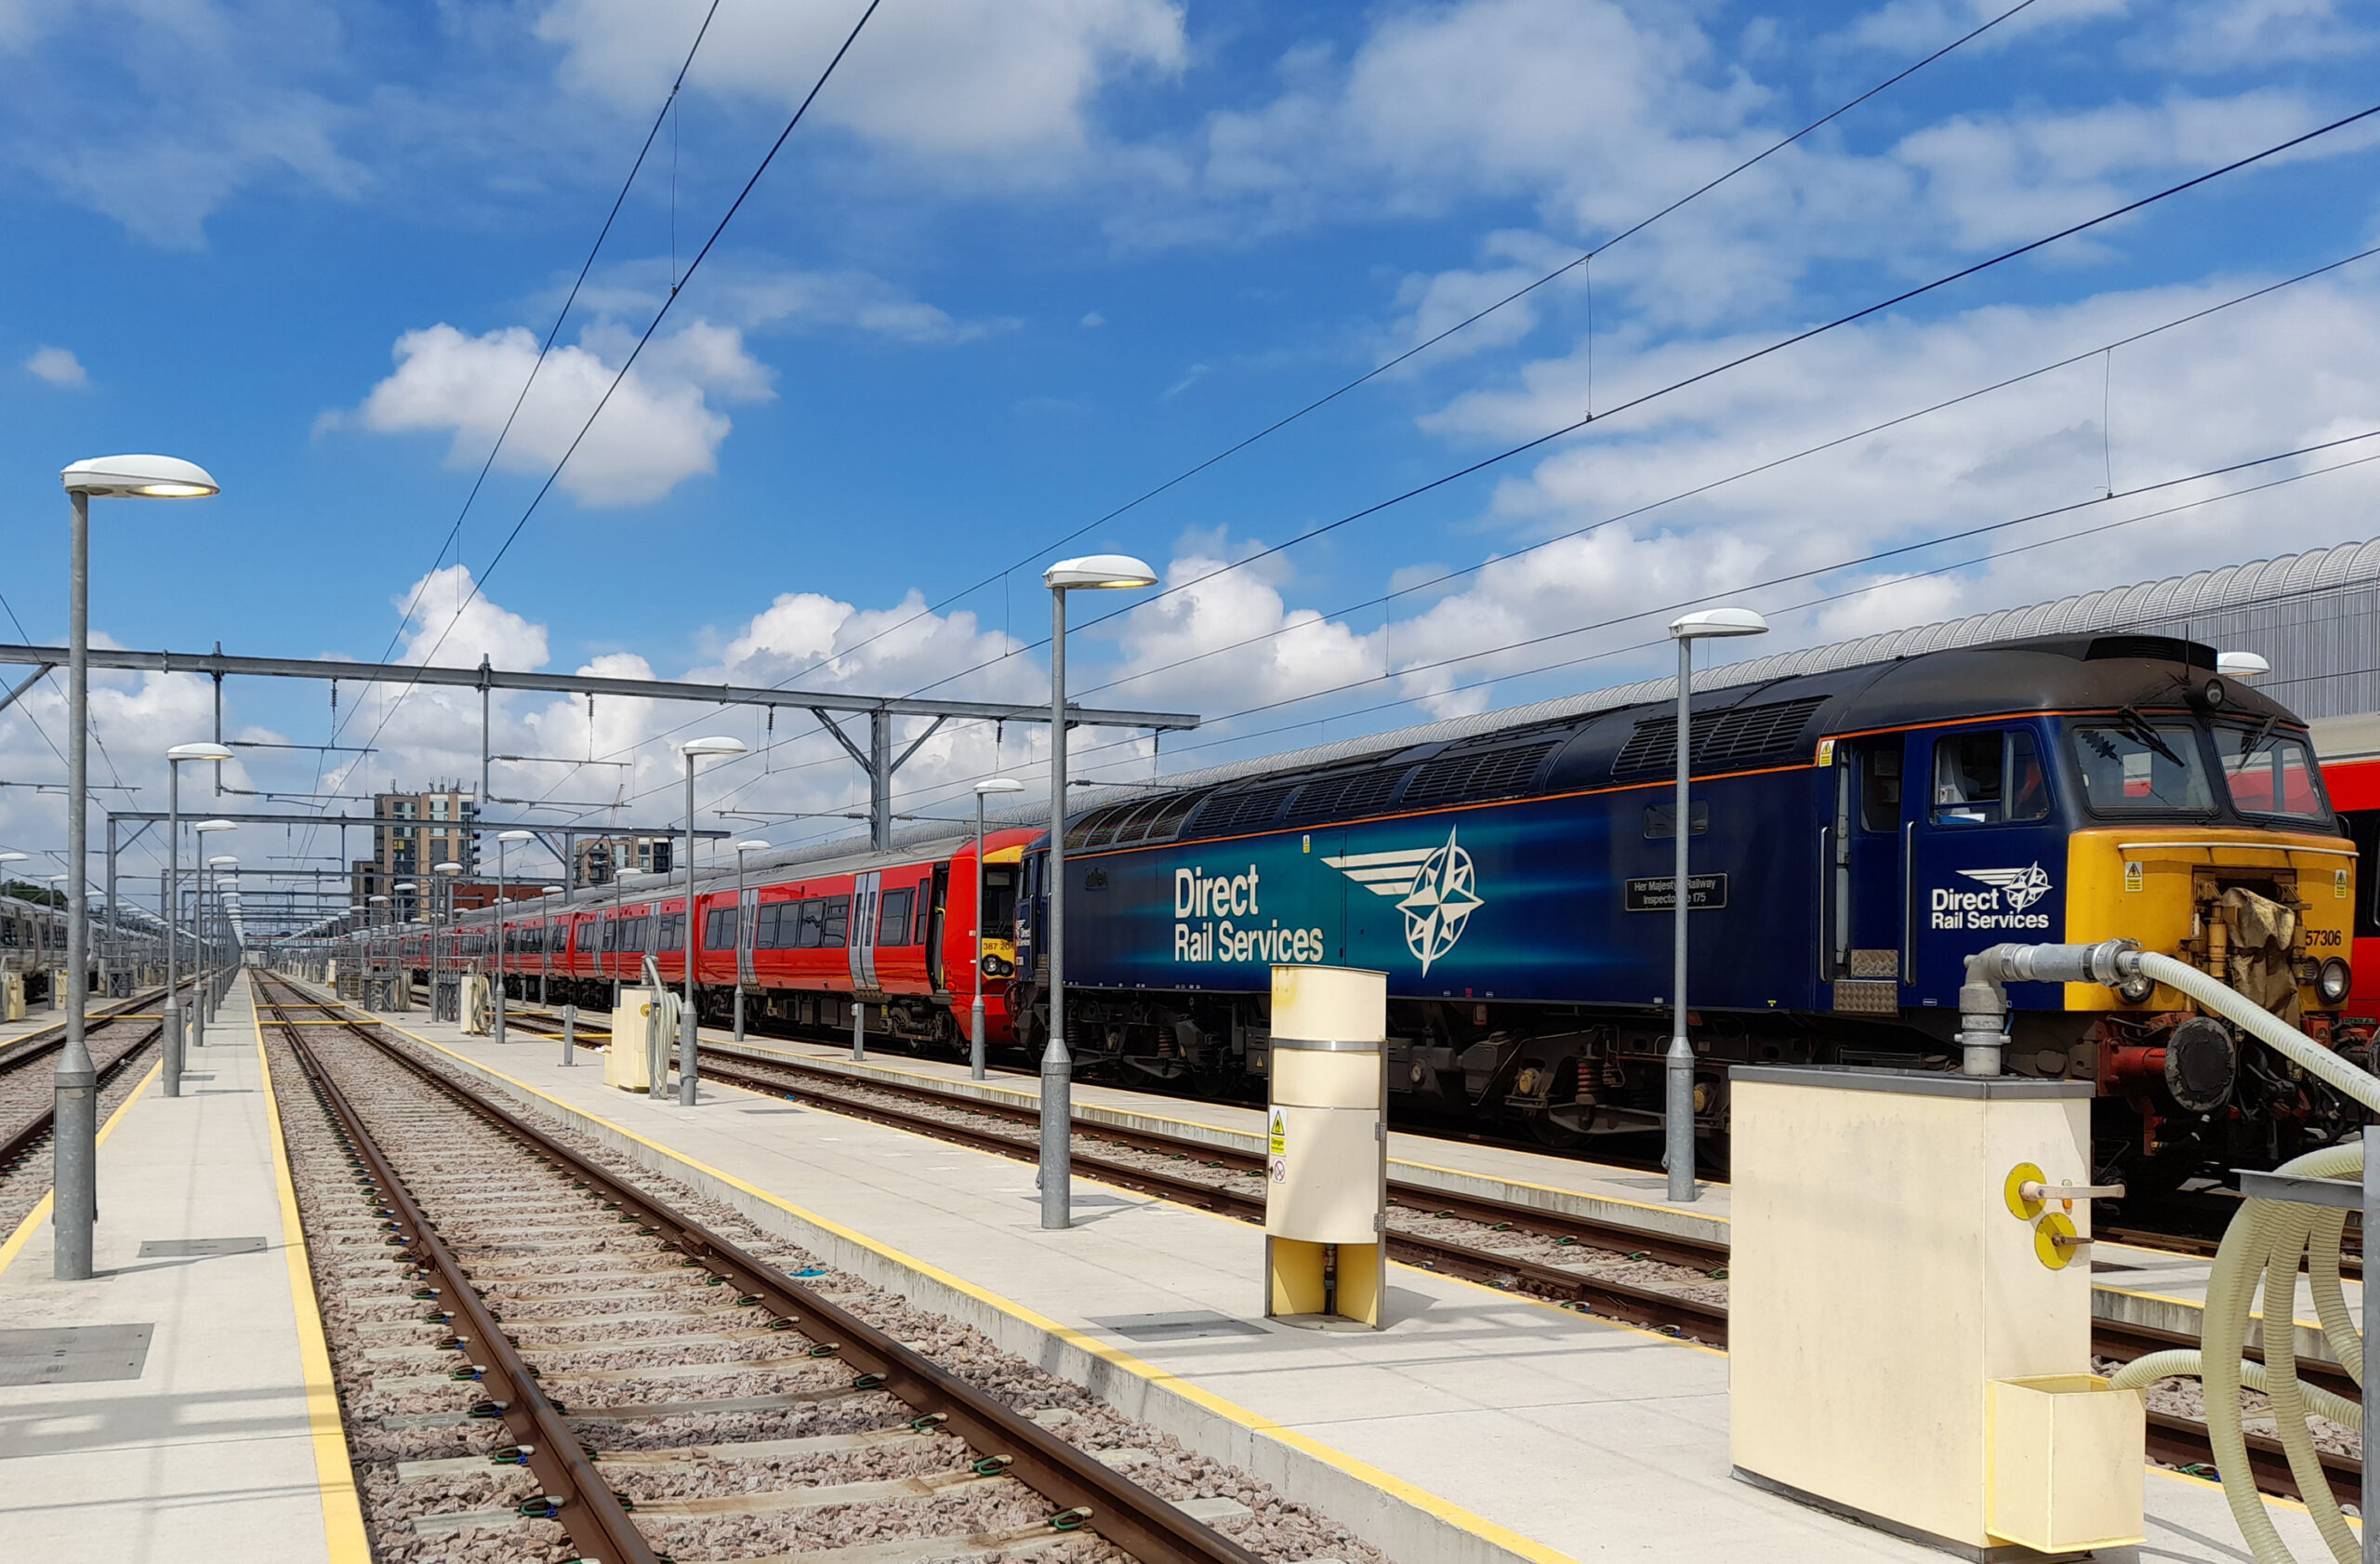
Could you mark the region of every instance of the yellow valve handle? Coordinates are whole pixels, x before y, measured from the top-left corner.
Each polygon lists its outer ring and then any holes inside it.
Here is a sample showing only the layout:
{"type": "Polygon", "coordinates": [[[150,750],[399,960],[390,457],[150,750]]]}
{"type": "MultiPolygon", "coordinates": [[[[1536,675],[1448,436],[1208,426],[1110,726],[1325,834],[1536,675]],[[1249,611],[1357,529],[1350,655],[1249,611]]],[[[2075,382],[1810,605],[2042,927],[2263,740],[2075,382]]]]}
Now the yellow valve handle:
{"type": "Polygon", "coordinates": [[[2007,1209],[2013,1215],[2029,1222],[2041,1215],[2044,1204],[2039,1200],[2027,1198],[2026,1189],[2027,1185],[2041,1185],[2046,1182],[2045,1174],[2038,1165],[2023,1161],[2011,1169],[2003,1185],[2003,1196],[2007,1209]]]}
{"type": "Polygon", "coordinates": [[[2078,1239],[2074,1223],[2061,1213],[2050,1213],[2038,1223],[2034,1230],[2034,1245],[2037,1256],[2047,1268],[2060,1271],[2070,1263],[2075,1251],[2089,1241],[2078,1239]]]}

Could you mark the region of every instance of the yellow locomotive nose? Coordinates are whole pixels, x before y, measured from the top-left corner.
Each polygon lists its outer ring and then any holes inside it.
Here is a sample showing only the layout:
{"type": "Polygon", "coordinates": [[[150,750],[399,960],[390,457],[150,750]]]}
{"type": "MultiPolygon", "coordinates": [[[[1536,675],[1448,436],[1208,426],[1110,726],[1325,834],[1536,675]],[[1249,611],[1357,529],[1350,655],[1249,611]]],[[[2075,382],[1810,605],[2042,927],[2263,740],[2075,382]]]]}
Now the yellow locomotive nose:
{"type": "MultiPolygon", "coordinates": [[[[2077,830],[2069,841],[2068,938],[2081,942],[2124,936],[2195,965],[2281,1018],[2297,1024],[2312,1013],[2334,1012],[2346,1002],[2352,981],[2347,963],[2352,934],[2356,851],[2334,834],[2189,827],[2136,827],[2077,830]]],[[[2069,984],[2065,1000],[2069,1010],[2148,1009],[2153,1012],[2187,1012],[2196,1009],[2183,995],[2159,985],[2130,993],[2069,984]]]]}

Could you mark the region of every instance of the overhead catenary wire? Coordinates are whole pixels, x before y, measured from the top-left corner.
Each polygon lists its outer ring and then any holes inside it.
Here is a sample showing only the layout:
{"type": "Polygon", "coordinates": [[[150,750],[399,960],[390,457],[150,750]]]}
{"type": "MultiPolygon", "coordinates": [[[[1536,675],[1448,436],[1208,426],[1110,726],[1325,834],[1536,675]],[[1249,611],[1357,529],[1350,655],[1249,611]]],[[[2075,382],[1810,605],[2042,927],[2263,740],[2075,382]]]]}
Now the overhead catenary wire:
{"type": "MultiPolygon", "coordinates": [[[[1811,597],[1768,610],[1778,614],[1797,613],[1851,599],[1901,583],[1946,575],[1992,562],[2219,504],[2321,476],[2380,462],[2378,452],[2243,487],[1981,553],[1925,569],[1910,571],[1882,582],[1869,582],[1811,597]]],[[[1440,697],[1488,688],[1499,683],[1568,669],[1673,644],[1663,635],[1515,670],[1506,670],[1429,693],[1440,697]]],[[[1291,732],[1313,724],[1315,718],[1301,718],[1274,728],[1215,737],[1173,750],[1174,757],[1291,732]]],[[[1234,712],[1213,719],[1219,723],[1395,678],[1395,671],[1234,712]]],[[[922,801],[922,806],[965,795],[974,778],[961,778],[924,785],[896,795],[906,801],[922,801]]],[[[1361,717],[1412,705],[1412,696],[1401,696],[1371,706],[1329,713],[1336,719],[1361,717]]],[[[1070,752],[1070,760],[1082,760],[1105,750],[1135,749],[1137,740],[1120,738],[1070,752]]],[[[2290,592],[2229,605],[2234,611],[2285,600],[2290,592]]],[[[1084,779],[1085,786],[1110,786],[1117,784],[1084,779]]],[[[802,842],[831,840],[827,837],[812,837],[802,842]]],[[[1476,656],[1494,656],[1499,649],[1492,648],[1476,656]]],[[[2105,497],[2088,503],[2107,503],[2105,497]]]]}
{"type": "MultiPolygon", "coordinates": [[[[1328,612],[1326,619],[1392,603],[1590,535],[1604,528],[1716,490],[2076,364],[2279,292],[2380,254],[2380,246],[2372,246],[2320,266],[2022,372],[1649,501],[1503,554],[1394,588],[1388,591],[1328,612]]],[[[1302,627],[1285,625],[1078,690],[1082,696],[1130,683],[1289,633],[1302,627]]],[[[2112,492],[2111,465],[2106,486],[2112,492]]]]}
{"type": "MultiPolygon", "coordinates": [[[[972,595],[1049,553],[1117,519],[1310,416],[1575,270],[1588,267],[1593,259],[1717,189],[2024,11],[2034,0],[2018,2],[1741,161],[1566,262],[1253,431],[1161,483],[1025,554],[1008,565],[834,654],[842,657],[972,595]]],[[[823,659],[787,677],[787,683],[816,671],[832,659],[823,659]]]]}
{"type": "MultiPolygon", "coordinates": [[[[1074,627],[1088,630],[1408,502],[1588,428],[1831,333],[2243,169],[2380,114],[2380,102],[2064,228],[1636,395],[1592,417],[1576,419],[1210,570],[1074,627]]],[[[909,693],[916,696],[992,665],[988,660],[929,683],[909,693]]],[[[1028,649],[1048,644],[1047,636],[1028,643],[1028,649]]]]}
{"type": "MultiPolygon", "coordinates": [[[[1122,608],[1091,618],[1075,629],[1087,629],[1127,615],[1311,540],[1407,502],[1627,411],[1878,313],[2103,224],[2142,209],[2378,114],[2380,104],[2376,104],[2190,178],[1987,258],[1813,326],[1632,398],[1590,418],[1581,418],[1501,450],[1434,479],[1185,580],[1166,587],[1122,608]]],[[[2219,305],[2206,308],[2168,323],[2164,329],[2313,277],[2374,253],[2368,249],[2219,305]]],[[[1006,649],[1000,656],[973,664],[907,692],[912,697],[998,665],[1018,651],[1047,646],[1047,635],[1018,647],[1006,649]]],[[[638,741],[640,745],[680,732],[694,724],[692,718],[638,741]]],[[[1883,428],[1937,409],[1926,408],[1876,427],[1883,428]]],[[[1971,398],[2001,388],[1997,383],[1966,394],[1971,398]]],[[[2043,366],[2031,375],[2064,366],[2060,364],[2043,366]]],[[[1737,476],[1747,476],[1765,469],[1765,465],[1737,476]]],[[[2154,334],[2147,331],[2115,344],[2154,334]]],[[[1827,447],[1822,445],[1796,455],[1808,455],[1827,447]]],[[[842,648],[837,656],[847,656],[853,648],[842,648]]],[[[1865,431],[1841,437],[1858,439],[1865,431]]],[[[1966,398],[1955,398],[1943,406],[1966,398]]]]}
{"type": "MultiPolygon", "coordinates": [[[[684,286],[701,267],[883,1],[870,1],[685,269],[606,386],[597,403],[496,550],[422,659],[428,665],[483,590],[549,494],[683,292],[684,286]]],[[[417,684],[417,679],[402,685],[393,700],[384,700],[381,718],[370,742],[374,742],[417,684]]]]}
{"type": "MultiPolygon", "coordinates": [[[[1673,614],[1717,599],[1742,596],[1937,548],[2123,500],[2380,439],[2380,428],[2241,460],[1990,523],[1986,523],[1752,581],[1736,583],[1585,624],[1367,675],[1362,678],[1240,709],[1210,720],[1217,724],[1435,669],[1494,657],[1654,616],[1673,614]]],[[[2150,515],[2171,514],[2347,467],[2359,466],[2376,456],[2190,501],[2150,515]]],[[[1183,746],[1171,752],[1176,756],[1225,744],[1245,742],[1252,736],[1234,735],[1183,746]]],[[[1076,751],[1078,758],[1117,748],[1137,748],[1138,740],[1126,738],[1076,751]]],[[[2080,537],[2152,518],[2141,515],[2069,535],[2080,537]]],[[[1978,561],[1964,561],[1934,570],[1909,573],[1908,579],[1968,567],[1978,561]]],[[[1876,590],[1881,583],[1871,582],[1817,601],[1821,603],[1876,590]]],[[[628,802],[667,790],[666,783],[631,796],[628,802]]],[[[1499,674],[1499,678],[1523,677],[1544,669],[1530,669],[1499,674]]],[[[1408,704],[1412,697],[1403,697],[1390,705],[1408,704]]]]}

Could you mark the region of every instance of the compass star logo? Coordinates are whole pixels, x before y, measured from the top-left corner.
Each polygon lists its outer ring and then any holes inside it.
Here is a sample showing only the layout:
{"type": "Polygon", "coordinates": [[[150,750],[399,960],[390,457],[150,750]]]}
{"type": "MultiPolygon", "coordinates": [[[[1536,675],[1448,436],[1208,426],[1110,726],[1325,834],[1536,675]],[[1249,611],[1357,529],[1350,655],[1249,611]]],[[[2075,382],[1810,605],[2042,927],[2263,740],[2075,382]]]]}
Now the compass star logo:
{"type": "Polygon", "coordinates": [[[1326,857],[1324,861],[1379,895],[1395,898],[1404,920],[1406,941],[1426,974],[1432,965],[1448,955],[1461,939],[1472,913],[1485,903],[1477,891],[1472,856],[1459,844],[1457,830],[1450,828],[1446,843],[1434,847],[1326,857]]]}
{"type": "Polygon", "coordinates": [[[2010,910],[2021,912],[2046,895],[2053,887],[2049,877],[2037,862],[2026,868],[1964,869],[1957,871],[1963,876],[1997,888],[2003,894],[2010,910]]]}

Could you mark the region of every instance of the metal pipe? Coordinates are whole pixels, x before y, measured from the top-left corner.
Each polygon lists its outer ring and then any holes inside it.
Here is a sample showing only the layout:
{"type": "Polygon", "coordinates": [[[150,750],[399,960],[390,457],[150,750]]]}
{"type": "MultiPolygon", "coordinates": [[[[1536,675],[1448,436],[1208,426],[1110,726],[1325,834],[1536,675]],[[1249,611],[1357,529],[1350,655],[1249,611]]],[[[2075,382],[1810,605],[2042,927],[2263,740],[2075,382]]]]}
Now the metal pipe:
{"type": "Polygon", "coordinates": [[[86,848],[88,497],[80,491],[72,493],[68,789],[68,1008],[65,1040],[54,1071],[54,1275],[58,1279],[85,1280],[92,1276],[96,1200],[97,1071],[86,1041],[86,974],[85,964],[86,895],[84,872],[86,848]]]}
{"type": "Polygon", "coordinates": [[[566,1067],[575,1066],[575,1035],[577,1011],[575,1004],[566,1003],[562,1008],[562,1065],[566,1067]]]}
{"type": "MultiPolygon", "coordinates": [[[[507,843],[499,833],[496,844],[498,863],[497,888],[494,930],[493,978],[495,992],[494,1040],[500,1047],[508,1041],[507,1029],[506,959],[508,954],[505,923],[508,881],[507,843]]],[[[484,726],[483,722],[483,776],[484,773],[484,726]]],[[[483,713],[485,695],[483,690],[483,713]]]]}
{"type": "Polygon", "coordinates": [[[169,756],[169,840],[167,864],[161,897],[165,954],[166,993],[163,1039],[164,1054],[161,1085],[165,1096],[178,1099],[181,1091],[181,1079],[185,1067],[185,1042],[178,981],[178,761],[169,756]]]}

